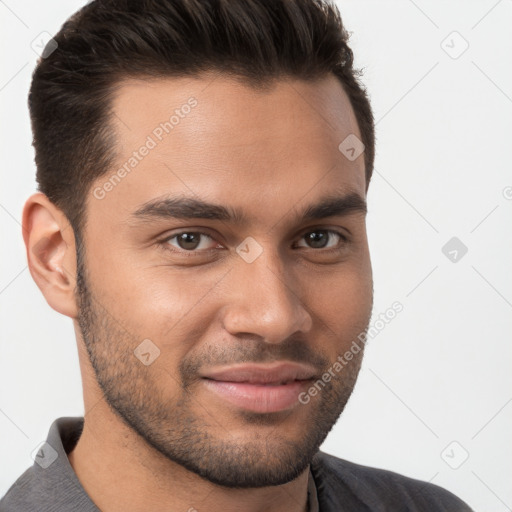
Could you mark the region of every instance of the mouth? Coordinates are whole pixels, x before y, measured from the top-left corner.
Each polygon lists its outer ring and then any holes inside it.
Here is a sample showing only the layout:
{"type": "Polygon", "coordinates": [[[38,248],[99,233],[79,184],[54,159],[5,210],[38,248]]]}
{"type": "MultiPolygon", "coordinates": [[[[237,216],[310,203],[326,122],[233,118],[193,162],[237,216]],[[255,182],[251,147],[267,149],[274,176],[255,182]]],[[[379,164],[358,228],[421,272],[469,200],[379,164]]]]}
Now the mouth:
{"type": "Polygon", "coordinates": [[[315,370],[311,367],[294,363],[279,363],[272,365],[243,365],[206,372],[201,375],[202,381],[208,390],[235,407],[254,412],[265,413],[277,412],[294,409],[299,402],[299,394],[309,386],[316,376],[315,370]]]}

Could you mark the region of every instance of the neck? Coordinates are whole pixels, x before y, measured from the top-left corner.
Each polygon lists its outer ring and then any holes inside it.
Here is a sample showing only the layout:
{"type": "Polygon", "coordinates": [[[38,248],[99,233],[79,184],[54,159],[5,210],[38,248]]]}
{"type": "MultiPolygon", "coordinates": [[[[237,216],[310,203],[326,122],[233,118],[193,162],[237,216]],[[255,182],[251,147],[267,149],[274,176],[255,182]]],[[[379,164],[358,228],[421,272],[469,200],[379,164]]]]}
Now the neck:
{"type": "Polygon", "coordinates": [[[177,511],[200,512],[204,510],[211,512],[238,512],[242,510],[249,512],[275,512],[285,510],[289,512],[307,512],[307,489],[309,468],[294,480],[283,485],[262,488],[240,489],[225,488],[207,481],[165,457],[150,446],[111,412],[102,399],[86,414],[82,435],[74,448],[68,455],[70,463],[86,492],[99,509],[104,512],[139,511],[177,511]]]}

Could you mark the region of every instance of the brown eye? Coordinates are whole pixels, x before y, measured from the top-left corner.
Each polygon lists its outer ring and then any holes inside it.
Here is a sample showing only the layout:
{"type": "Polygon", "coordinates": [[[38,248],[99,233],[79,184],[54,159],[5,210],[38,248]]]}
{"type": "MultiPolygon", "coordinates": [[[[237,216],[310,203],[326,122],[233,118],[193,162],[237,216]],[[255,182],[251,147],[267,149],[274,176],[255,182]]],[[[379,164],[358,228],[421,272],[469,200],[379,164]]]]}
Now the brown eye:
{"type": "Polygon", "coordinates": [[[327,248],[334,247],[339,244],[340,240],[346,239],[339,233],[334,231],[328,230],[314,230],[316,231],[309,232],[302,236],[306,242],[308,247],[315,249],[322,249],[327,248]]]}
{"type": "Polygon", "coordinates": [[[182,233],[176,237],[178,244],[180,248],[188,250],[192,250],[197,248],[200,242],[200,235],[193,233],[182,233]]]}
{"type": "Polygon", "coordinates": [[[209,236],[203,233],[195,232],[182,232],[166,239],[165,242],[177,248],[182,250],[189,251],[201,250],[211,248],[207,244],[213,242],[213,239],[209,236]]]}

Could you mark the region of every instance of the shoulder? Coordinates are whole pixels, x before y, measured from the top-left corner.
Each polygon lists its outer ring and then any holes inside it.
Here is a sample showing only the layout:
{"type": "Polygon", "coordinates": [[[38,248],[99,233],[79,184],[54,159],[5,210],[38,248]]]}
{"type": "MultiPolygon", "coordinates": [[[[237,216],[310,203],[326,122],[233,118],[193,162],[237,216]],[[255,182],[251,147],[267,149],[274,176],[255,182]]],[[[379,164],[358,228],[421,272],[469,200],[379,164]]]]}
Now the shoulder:
{"type": "Polygon", "coordinates": [[[41,447],[32,465],[21,474],[0,500],[0,512],[39,510],[66,511],[70,510],[88,512],[98,512],[97,508],[90,499],[81,485],[69,462],[67,454],[73,447],[80,434],[83,424],[83,417],[63,417],[55,420],[50,427],[45,445],[41,447]]]}
{"type": "Polygon", "coordinates": [[[11,486],[3,497],[0,496],[0,511],[20,510],[22,506],[34,505],[29,498],[36,492],[37,495],[37,481],[34,480],[33,473],[33,467],[28,467],[11,486]]]}
{"type": "Polygon", "coordinates": [[[404,476],[391,471],[361,465],[318,451],[314,458],[311,466],[318,492],[320,503],[323,499],[325,503],[325,510],[335,510],[338,500],[340,505],[348,499],[359,505],[361,510],[377,511],[444,512],[473,512],[470,507],[452,493],[434,484],[404,476]]]}

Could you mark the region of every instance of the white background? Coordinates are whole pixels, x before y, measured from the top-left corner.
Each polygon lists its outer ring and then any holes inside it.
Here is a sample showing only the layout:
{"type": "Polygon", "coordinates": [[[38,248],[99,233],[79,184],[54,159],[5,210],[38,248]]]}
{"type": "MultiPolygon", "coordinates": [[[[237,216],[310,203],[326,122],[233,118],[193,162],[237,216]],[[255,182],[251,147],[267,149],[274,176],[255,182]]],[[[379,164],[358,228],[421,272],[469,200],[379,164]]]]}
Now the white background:
{"type": "MultiPolygon", "coordinates": [[[[467,501],[477,511],[504,512],[512,508],[512,343],[512,272],[511,196],[512,74],[510,60],[512,53],[512,1],[385,1],[357,0],[337,2],[347,27],[352,33],[351,44],[371,97],[377,123],[377,153],[375,171],[370,187],[368,224],[375,283],[374,320],[397,300],[405,309],[370,341],[359,381],[348,407],[321,449],[362,464],[389,469],[443,486],[467,501]],[[454,236],[468,247],[468,252],[454,264],[441,249],[454,236]],[[454,58],[464,47],[464,39],[470,46],[459,58],[454,58]]],[[[43,30],[54,34],[68,16],[85,2],[75,0],[16,2],[0,1],[2,62],[0,73],[1,132],[0,225],[1,232],[0,309],[0,497],[32,462],[31,453],[46,436],[50,425],[57,416],[83,416],[80,376],[72,321],[49,308],[27,269],[20,224],[23,200],[35,190],[33,152],[26,100],[31,75],[37,56],[29,45],[43,30]]]]}

